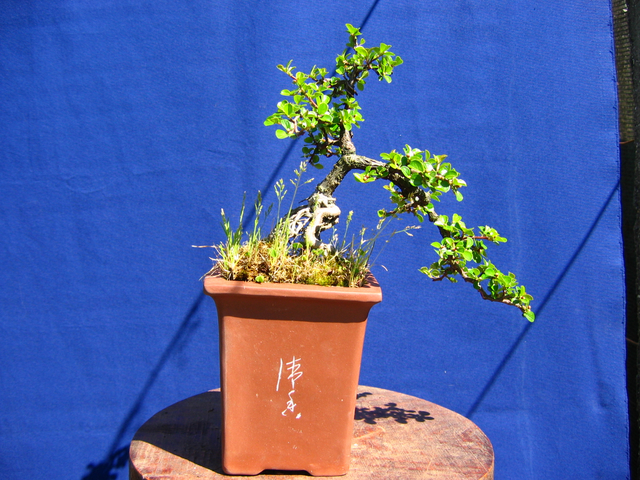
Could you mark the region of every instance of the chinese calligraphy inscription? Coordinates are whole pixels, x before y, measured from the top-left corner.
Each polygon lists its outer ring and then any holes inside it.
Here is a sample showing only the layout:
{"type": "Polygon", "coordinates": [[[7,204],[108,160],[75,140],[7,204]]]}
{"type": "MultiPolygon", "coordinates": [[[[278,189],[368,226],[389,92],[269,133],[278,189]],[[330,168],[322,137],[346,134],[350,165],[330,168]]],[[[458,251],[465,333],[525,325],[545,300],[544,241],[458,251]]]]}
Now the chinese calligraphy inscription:
{"type": "MultiPolygon", "coordinates": [[[[282,358],[280,359],[280,363],[277,383],[276,387],[276,391],[279,391],[283,370],[286,365],[286,371],[289,372],[287,379],[290,383],[290,390],[288,393],[288,400],[285,408],[282,412],[282,416],[287,416],[287,412],[294,413],[297,405],[294,400],[293,396],[295,393],[295,382],[304,374],[301,370],[301,358],[298,358],[294,355],[291,360],[285,364],[282,358]]],[[[299,411],[294,418],[298,419],[301,417],[301,414],[299,411]]]]}

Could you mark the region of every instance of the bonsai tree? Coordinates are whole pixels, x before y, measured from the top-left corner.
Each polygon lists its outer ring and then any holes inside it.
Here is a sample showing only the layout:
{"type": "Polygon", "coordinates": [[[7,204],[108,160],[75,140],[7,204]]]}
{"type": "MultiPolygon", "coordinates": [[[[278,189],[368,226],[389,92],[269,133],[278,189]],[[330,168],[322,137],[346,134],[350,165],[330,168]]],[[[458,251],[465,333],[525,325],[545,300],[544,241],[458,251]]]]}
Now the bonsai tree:
{"type": "Polygon", "coordinates": [[[326,176],[316,185],[312,194],[297,209],[292,206],[282,215],[280,210],[286,191],[282,179],[275,187],[278,203],[278,220],[270,233],[263,238],[260,225],[263,210],[260,195],[256,203],[256,216],[253,229],[246,244],[242,243],[242,214],[239,229],[233,230],[223,211],[223,224],[227,237],[227,243],[215,247],[222,256],[214,270],[227,278],[259,281],[279,281],[273,271],[282,268],[284,258],[294,261],[294,280],[303,283],[322,283],[313,272],[318,264],[330,265],[324,271],[334,272],[343,269],[357,273],[358,282],[364,279],[373,242],[367,242],[361,234],[359,242],[322,242],[321,233],[335,226],[342,214],[333,193],[352,171],[356,181],[363,183],[380,182],[390,195],[391,205],[378,211],[380,222],[378,229],[389,219],[405,215],[414,216],[420,224],[426,221],[435,226],[442,240],[432,243],[438,259],[419,270],[436,282],[445,279],[455,282],[460,279],[472,285],[483,299],[515,306],[530,322],[536,318],[530,306],[532,299],[523,285],[519,285],[514,274],[501,272],[487,257],[487,243],[499,244],[507,241],[488,225],[469,229],[458,214],[450,216],[438,214],[434,205],[444,193],[452,192],[459,202],[463,199],[461,188],[467,185],[443,155],[435,155],[406,145],[401,152],[394,150],[375,159],[359,154],[354,143],[354,127],[359,127],[363,119],[356,96],[364,90],[366,80],[373,74],[381,81],[391,82],[394,69],[403,63],[402,59],[390,51],[390,46],[383,43],[374,47],[367,47],[359,29],[347,24],[349,37],[346,48],[336,59],[335,71],[331,74],[324,68],[313,67],[309,73],[298,71],[289,63],[277,67],[292,80],[293,87],[280,93],[287,98],[277,104],[277,111],[266,119],[265,125],[280,127],[274,132],[279,139],[305,137],[302,152],[304,161],[296,172],[294,187],[296,193],[302,182],[301,177],[307,164],[322,170],[324,160],[334,161],[326,176]]]}

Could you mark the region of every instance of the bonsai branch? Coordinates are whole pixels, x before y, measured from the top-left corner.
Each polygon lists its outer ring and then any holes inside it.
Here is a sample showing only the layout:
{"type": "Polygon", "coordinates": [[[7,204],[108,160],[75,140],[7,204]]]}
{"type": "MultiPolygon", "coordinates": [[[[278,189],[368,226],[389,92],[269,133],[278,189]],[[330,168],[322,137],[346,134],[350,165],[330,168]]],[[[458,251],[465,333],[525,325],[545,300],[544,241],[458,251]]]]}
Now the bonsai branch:
{"type": "MultiPolygon", "coordinates": [[[[343,149],[354,152],[342,155],[334,165],[329,173],[316,187],[313,194],[306,200],[306,204],[293,210],[288,217],[290,238],[301,238],[306,245],[316,248],[326,248],[320,237],[321,233],[337,224],[341,212],[335,201],[333,194],[338,187],[350,172],[355,170],[363,171],[371,167],[387,167],[387,163],[364,156],[356,154],[348,132],[349,139],[346,149],[344,140],[340,142],[343,149]]],[[[387,174],[378,178],[386,179],[398,187],[404,197],[408,199],[406,212],[410,212],[425,208],[431,200],[429,193],[422,189],[411,185],[398,169],[389,168],[387,174]]],[[[430,221],[435,222],[439,216],[432,210],[427,213],[430,221]]],[[[449,232],[439,227],[442,236],[450,236],[449,232]]]]}
{"type": "Polygon", "coordinates": [[[519,308],[524,313],[530,310],[530,306],[521,304],[513,301],[514,295],[508,295],[508,291],[503,291],[498,294],[492,294],[486,291],[482,285],[480,279],[468,275],[466,269],[460,266],[457,262],[453,261],[453,262],[448,263],[449,271],[445,271],[440,277],[431,277],[433,281],[441,281],[447,278],[451,279],[450,275],[459,275],[465,282],[473,285],[483,299],[494,302],[501,303],[519,308]]]}

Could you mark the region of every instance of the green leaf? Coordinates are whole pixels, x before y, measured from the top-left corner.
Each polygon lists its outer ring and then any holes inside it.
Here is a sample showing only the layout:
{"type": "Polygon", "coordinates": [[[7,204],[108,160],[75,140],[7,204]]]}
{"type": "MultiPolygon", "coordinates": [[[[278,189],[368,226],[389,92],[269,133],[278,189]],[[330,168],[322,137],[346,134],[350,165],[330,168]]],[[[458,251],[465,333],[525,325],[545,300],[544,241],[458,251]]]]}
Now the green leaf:
{"type": "Polygon", "coordinates": [[[434,225],[439,226],[444,226],[448,224],[448,216],[444,215],[440,215],[436,220],[434,223],[434,225]]]}
{"type": "Polygon", "coordinates": [[[285,107],[287,115],[290,117],[294,114],[294,106],[290,103],[286,103],[285,107]]]}
{"type": "Polygon", "coordinates": [[[369,183],[375,181],[375,177],[371,177],[371,176],[365,173],[355,173],[353,174],[357,181],[361,183],[369,183]]]}
{"type": "Polygon", "coordinates": [[[458,190],[456,190],[455,193],[456,198],[459,202],[463,200],[464,197],[463,197],[462,193],[458,190]]]}
{"type": "Polygon", "coordinates": [[[422,173],[425,171],[425,167],[423,162],[419,160],[412,160],[409,165],[411,169],[417,170],[417,171],[422,173]]]}
{"type": "Polygon", "coordinates": [[[374,169],[375,173],[378,177],[386,177],[388,174],[388,169],[385,167],[387,166],[381,166],[374,169]]]}
{"type": "Polygon", "coordinates": [[[485,278],[493,277],[496,273],[496,269],[490,266],[485,269],[483,276],[485,278]]]}
{"type": "Polygon", "coordinates": [[[289,136],[289,135],[286,131],[282,130],[276,130],[275,134],[277,138],[282,139],[288,138],[289,136]]]}
{"type": "Polygon", "coordinates": [[[530,322],[534,322],[536,317],[535,318],[535,313],[531,310],[527,310],[523,312],[523,316],[530,322]]]}
{"type": "Polygon", "coordinates": [[[360,35],[360,30],[352,25],[350,24],[346,24],[347,29],[350,35],[360,35]]]}
{"type": "Polygon", "coordinates": [[[362,56],[366,56],[367,54],[367,49],[364,47],[360,46],[356,46],[354,49],[358,54],[362,56]]]}
{"type": "Polygon", "coordinates": [[[418,174],[416,173],[411,176],[410,181],[411,185],[415,187],[418,187],[422,185],[422,177],[418,174]]]}

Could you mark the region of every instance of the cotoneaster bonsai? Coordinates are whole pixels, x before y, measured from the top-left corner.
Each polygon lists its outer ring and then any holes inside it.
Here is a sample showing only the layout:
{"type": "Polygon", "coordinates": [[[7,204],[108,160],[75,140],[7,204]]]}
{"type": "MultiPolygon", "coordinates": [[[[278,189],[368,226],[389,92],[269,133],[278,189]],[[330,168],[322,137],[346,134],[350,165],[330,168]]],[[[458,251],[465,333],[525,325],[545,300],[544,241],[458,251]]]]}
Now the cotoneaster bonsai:
{"type": "Polygon", "coordinates": [[[334,74],[315,66],[307,75],[289,64],[277,66],[292,80],[293,88],[280,92],[287,98],[277,104],[277,111],[266,119],[265,126],[277,125],[276,136],[281,139],[304,137],[303,161],[295,172],[293,198],[298,191],[307,165],[322,169],[324,160],[335,160],[327,174],[301,206],[285,208],[286,184],[281,180],[276,184],[277,210],[273,228],[262,231],[270,209],[264,209],[259,194],[255,206],[255,220],[245,239],[241,217],[236,229],[222,211],[226,241],[214,246],[220,256],[205,278],[205,291],[216,301],[220,332],[221,386],[223,410],[223,469],[230,474],[256,474],[266,469],[305,470],[314,475],[341,475],[348,471],[353,416],[364,333],[369,308],[383,299],[378,285],[368,268],[374,243],[390,220],[404,215],[435,226],[442,240],[432,243],[437,259],[419,270],[435,281],[461,279],[475,288],[483,299],[516,307],[531,322],[535,317],[530,305],[532,298],[512,273],[503,273],[487,258],[487,244],[507,241],[488,225],[469,229],[458,214],[438,215],[435,205],[443,194],[450,192],[461,202],[461,188],[467,185],[444,156],[406,146],[399,152],[394,150],[375,159],[357,153],[353,131],[363,120],[357,99],[371,73],[388,82],[402,59],[390,51],[387,44],[366,48],[360,30],[347,24],[349,39],[345,51],[337,56],[334,74]],[[391,206],[378,209],[379,220],[369,240],[363,230],[350,241],[339,241],[335,233],[325,242],[321,233],[334,228],[342,214],[333,194],[350,173],[358,183],[380,182],[390,195],[391,206]]]}

